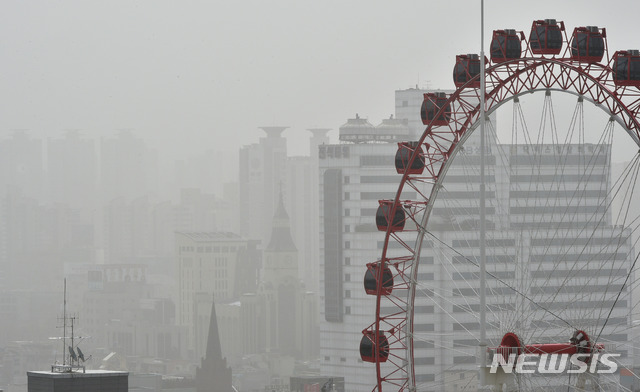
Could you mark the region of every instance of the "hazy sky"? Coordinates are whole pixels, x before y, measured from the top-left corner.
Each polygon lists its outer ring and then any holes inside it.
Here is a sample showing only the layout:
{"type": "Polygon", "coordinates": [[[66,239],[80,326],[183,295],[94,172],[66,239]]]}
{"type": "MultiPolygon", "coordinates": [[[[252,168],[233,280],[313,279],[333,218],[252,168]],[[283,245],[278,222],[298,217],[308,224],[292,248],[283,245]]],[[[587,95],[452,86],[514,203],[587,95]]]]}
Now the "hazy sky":
{"type": "MultiPolygon", "coordinates": [[[[61,135],[65,129],[81,129],[86,134],[110,134],[119,129],[131,129],[163,150],[237,150],[240,145],[255,142],[261,134],[258,125],[288,125],[293,155],[308,154],[306,127],[338,127],[357,112],[376,124],[394,112],[394,90],[412,87],[452,88],[451,72],[456,53],[479,52],[480,1],[378,1],[366,0],[320,1],[293,0],[217,1],[114,1],[23,1],[3,0],[0,16],[0,137],[5,137],[15,129],[29,129],[35,135],[61,135]]],[[[611,50],[640,48],[640,3],[632,0],[546,1],[485,1],[485,6],[486,45],[493,29],[514,28],[528,33],[533,19],[555,18],[564,21],[569,31],[578,25],[606,26],[611,50]]]]}

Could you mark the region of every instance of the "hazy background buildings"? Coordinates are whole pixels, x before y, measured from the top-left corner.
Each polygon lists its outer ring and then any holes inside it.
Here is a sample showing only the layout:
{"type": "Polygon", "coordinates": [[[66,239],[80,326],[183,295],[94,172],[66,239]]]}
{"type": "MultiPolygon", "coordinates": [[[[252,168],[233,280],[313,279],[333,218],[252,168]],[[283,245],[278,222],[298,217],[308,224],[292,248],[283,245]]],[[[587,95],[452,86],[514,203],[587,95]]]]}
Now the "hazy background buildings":
{"type": "MultiPolygon", "coordinates": [[[[212,304],[215,300],[223,353],[234,368],[235,383],[248,389],[284,382],[290,374],[342,373],[373,368],[359,362],[356,350],[361,330],[372,318],[371,304],[362,292],[362,265],[376,257],[380,239],[373,231],[372,216],[378,199],[391,193],[398,181],[388,160],[395,150],[394,141],[419,131],[417,108],[427,87],[448,88],[455,54],[478,51],[478,4],[401,1],[393,4],[367,1],[310,3],[283,0],[274,2],[224,3],[119,2],[7,3],[0,18],[0,42],[4,55],[0,82],[0,385],[22,386],[27,368],[45,368],[60,356],[58,343],[47,338],[62,335],[56,325],[61,314],[62,280],[67,278],[70,313],[78,315],[78,334],[87,335],[85,352],[93,354],[92,365],[109,367],[182,376],[193,375],[205,348],[212,304]],[[344,204],[334,214],[333,229],[344,237],[336,244],[334,270],[326,271],[327,241],[320,217],[328,216],[322,202],[329,194],[344,204]],[[294,249],[268,249],[275,231],[283,229],[277,207],[282,200],[294,249]],[[296,346],[279,346],[278,318],[265,318],[284,306],[301,311],[288,314],[285,333],[296,334],[296,346]],[[389,136],[355,148],[351,137],[370,133],[389,136]],[[296,303],[274,301],[291,293],[295,293],[296,303]],[[302,311],[312,309],[315,302],[317,323],[302,311]]],[[[542,1],[514,7],[513,2],[499,1],[487,5],[486,36],[495,28],[528,29],[532,20],[552,17],[571,25],[607,26],[611,48],[636,48],[638,4],[621,1],[604,4],[594,0],[576,4],[542,1]],[[626,12],[601,12],[610,8],[626,12]]]]}

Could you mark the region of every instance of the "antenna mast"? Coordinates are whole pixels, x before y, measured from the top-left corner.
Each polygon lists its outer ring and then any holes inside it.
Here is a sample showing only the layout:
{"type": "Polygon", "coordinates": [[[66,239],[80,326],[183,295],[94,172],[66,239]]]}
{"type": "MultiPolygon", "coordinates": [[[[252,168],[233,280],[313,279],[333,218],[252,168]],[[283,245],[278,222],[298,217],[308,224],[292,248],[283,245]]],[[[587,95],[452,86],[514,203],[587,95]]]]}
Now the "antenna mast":
{"type": "Polygon", "coordinates": [[[64,284],[63,305],[63,339],[62,337],[63,345],[63,349],[62,353],[63,357],[63,366],[67,365],[66,364],[66,319],[67,321],[66,312],[66,278],[64,278],[64,284]]]}
{"type": "Polygon", "coordinates": [[[485,183],[485,124],[486,120],[485,105],[485,92],[486,88],[485,71],[484,38],[484,0],[481,0],[481,41],[480,62],[481,66],[480,109],[480,154],[480,236],[479,240],[480,250],[480,269],[479,274],[480,308],[480,335],[479,350],[480,359],[479,388],[483,389],[486,384],[485,370],[487,365],[486,350],[487,345],[486,338],[486,252],[485,244],[486,238],[486,206],[485,183]]]}
{"type": "MultiPolygon", "coordinates": [[[[51,338],[52,339],[61,339],[63,344],[62,359],[63,357],[62,365],[57,363],[52,365],[52,372],[63,373],[73,372],[76,370],[80,370],[84,373],[86,369],[84,365],[85,359],[83,353],[79,356],[75,354],[75,340],[74,327],[76,316],[69,317],[71,324],[71,346],[67,346],[67,314],[66,309],[67,305],[66,278],[64,280],[63,303],[63,337],[51,338]],[[84,364],[80,365],[80,359],[84,364]],[[67,361],[67,356],[69,356],[69,361],[67,361]]],[[[78,338],[82,340],[83,336],[78,338]]]]}

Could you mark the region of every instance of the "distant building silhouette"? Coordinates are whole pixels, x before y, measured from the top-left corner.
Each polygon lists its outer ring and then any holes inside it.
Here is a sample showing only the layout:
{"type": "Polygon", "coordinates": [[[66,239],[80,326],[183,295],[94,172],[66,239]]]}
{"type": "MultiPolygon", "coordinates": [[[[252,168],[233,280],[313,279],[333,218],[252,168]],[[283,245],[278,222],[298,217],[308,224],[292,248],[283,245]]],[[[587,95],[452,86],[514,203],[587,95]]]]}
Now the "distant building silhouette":
{"type": "Polygon", "coordinates": [[[132,200],[148,194],[156,194],[158,186],[157,152],[148,148],[144,140],[137,137],[130,131],[124,130],[119,133],[117,137],[107,138],[102,138],[99,143],[100,149],[100,193],[103,202],[108,202],[115,198],[122,197],[126,200],[132,200]]]}
{"type": "Polygon", "coordinates": [[[47,168],[46,181],[51,200],[56,203],[64,203],[80,210],[83,220],[90,221],[93,211],[96,207],[97,193],[98,160],[95,140],[81,135],[79,131],[71,130],[66,133],[65,138],[51,138],[47,140],[47,168]]]}
{"type": "Polygon", "coordinates": [[[43,201],[44,189],[44,169],[42,140],[32,138],[24,131],[16,131],[10,139],[0,140],[0,195],[4,195],[9,191],[18,192],[27,197],[33,198],[39,201],[43,201]]]}
{"type": "MultiPolygon", "coordinates": [[[[256,249],[256,243],[230,232],[177,232],[175,235],[177,260],[179,276],[179,296],[177,318],[179,325],[187,328],[186,345],[190,358],[196,359],[202,356],[205,344],[208,313],[208,308],[202,309],[200,303],[207,302],[212,294],[220,304],[234,301],[244,293],[255,291],[260,256],[256,249]],[[208,295],[207,299],[203,301],[202,294],[208,295]]],[[[225,338],[225,352],[233,358],[233,353],[228,351],[227,340],[225,338]]]]}
{"type": "Polygon", "coordinates": [[[239,170],[240,228],[242,235],[252,239],[259,239],[265,244],[269,237],[270,225],[270,220],[277,206],[278,186],[285,178],[286,170],[287,148],[286,139],[280,135],[287,127],[274,126],[260,128],[266,133],[266,137],[261,137],[259,143],[245,146],[240,149],[239,164],[239,170]]]}
{"type": "Polygon", "coordinates": [[[280,194],[278,205],[274,215],[271,236],[264,253],[264,260],[259,287],[256,293],[243,296],[241,310],[241,323],[245,331],[245,352],[250,353],[275,352],[297,358],[312,358],[318,350],[316,304],[316,294],[306,290],[298,275],[299,254],[292,237],[289,217],[285,209],[282,194],[280,194]]]}

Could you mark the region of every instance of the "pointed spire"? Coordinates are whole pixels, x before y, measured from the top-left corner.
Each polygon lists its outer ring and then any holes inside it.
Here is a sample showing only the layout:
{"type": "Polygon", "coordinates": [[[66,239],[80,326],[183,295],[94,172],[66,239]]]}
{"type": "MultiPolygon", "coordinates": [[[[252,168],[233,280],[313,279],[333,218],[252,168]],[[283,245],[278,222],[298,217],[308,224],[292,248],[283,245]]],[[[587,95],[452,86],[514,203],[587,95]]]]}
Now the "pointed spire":
{"type": "Polygon", "coordinates": [[[278,205],[274,216],[274,226],[274,228],[277,224],[275,220],[279,220],[284,219],[288,220],[289,218],[284,205],[283,196],[283,191],[282,182],[280,182],[280,189],[278,205]]]}
{"type": "Polygon", "coordinates": [[[297,249],[292,238],[289,218],[284,205],[282,188],[281,184],[278,206],[274,215],[271,238],[267,247],[266,250],[275,251],[296,251],[297,249]]]}
{"type": "Polygon", "coordinates": [[[222,354],[217,321],[215,306],[215,297],[212,303],[212,305],[207,345],[206,356],[207,359],[222,358],[222,354]]]}

